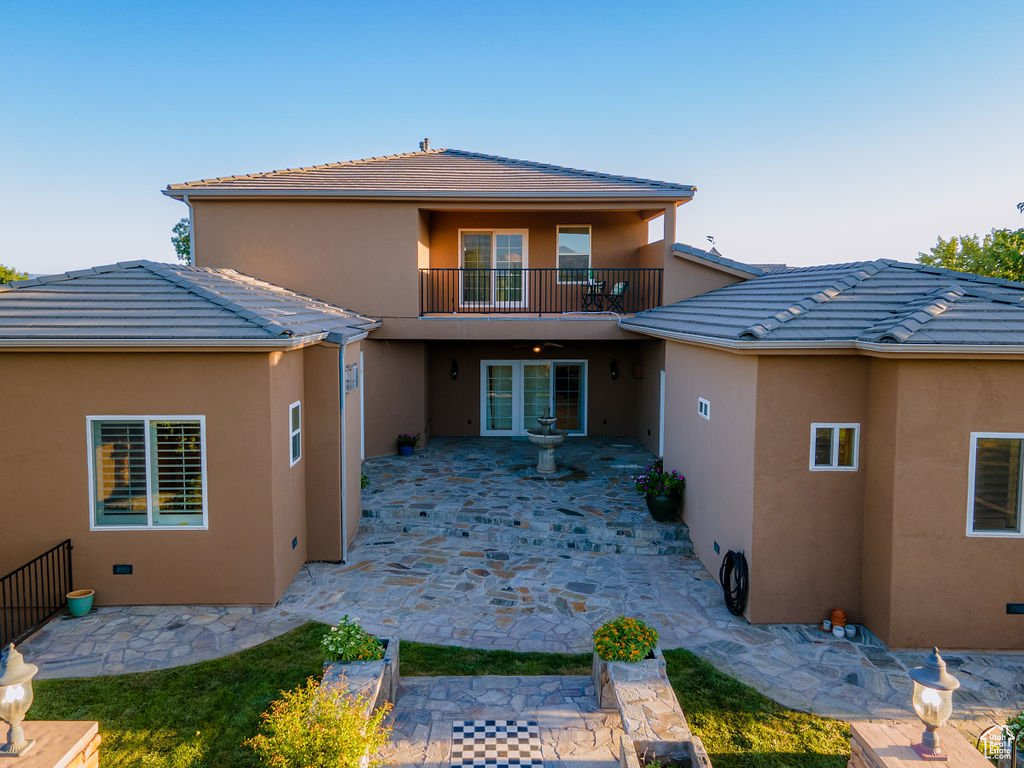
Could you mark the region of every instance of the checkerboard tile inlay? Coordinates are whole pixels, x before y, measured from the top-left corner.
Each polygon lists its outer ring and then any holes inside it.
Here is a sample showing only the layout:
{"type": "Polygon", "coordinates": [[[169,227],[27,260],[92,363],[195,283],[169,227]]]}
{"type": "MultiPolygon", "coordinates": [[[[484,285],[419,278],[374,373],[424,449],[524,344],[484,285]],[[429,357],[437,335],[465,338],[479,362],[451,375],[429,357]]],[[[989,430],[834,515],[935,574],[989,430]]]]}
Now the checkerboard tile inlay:
{"type": "Polygon", "coordinates": [[[532,721],[500,720],[453,721],[451,768],[543,768],[543,762],[538,723],[532,721]]]}

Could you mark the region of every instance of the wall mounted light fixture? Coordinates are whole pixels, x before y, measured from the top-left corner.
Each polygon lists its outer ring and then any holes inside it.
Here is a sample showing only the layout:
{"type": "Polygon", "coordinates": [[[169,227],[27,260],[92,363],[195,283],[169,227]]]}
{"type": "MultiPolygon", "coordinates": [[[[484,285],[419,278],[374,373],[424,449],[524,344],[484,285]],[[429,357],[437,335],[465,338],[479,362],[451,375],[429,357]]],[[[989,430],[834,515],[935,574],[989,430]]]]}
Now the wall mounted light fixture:
{"type": "Polygon", "coordinates": [[[619,375],[619,367],[616,359],[612,359],[610,363],[610,376],[612,380],[616,380],[619,375]]]}
{"type": "Polygon", "coordinates": [[[459,369],[458,363],[456,359],[452,359],[449,372],[450,378],[455,381],[458,377],[459,369]]]}

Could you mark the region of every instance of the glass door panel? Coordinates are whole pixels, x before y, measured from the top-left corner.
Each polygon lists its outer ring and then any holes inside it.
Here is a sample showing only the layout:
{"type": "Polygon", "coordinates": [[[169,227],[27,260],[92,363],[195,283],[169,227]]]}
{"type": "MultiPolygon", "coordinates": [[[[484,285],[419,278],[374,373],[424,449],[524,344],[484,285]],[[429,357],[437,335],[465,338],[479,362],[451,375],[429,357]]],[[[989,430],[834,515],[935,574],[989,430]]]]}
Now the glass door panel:
{"type": "Polygon", "coordinates": [[[586,434],[586,363],[580,361],[494,360],[481,362],[481,435],[525,435],[527,430],[539,427],[537,420],[547,410],[557,418],[557,428],[573,434],[586,434]]]}
{"type": "Polygon", "coordinates": [[[550,406],[551,398],[550,382],[551,378],[551,365],[547,363],[523,363],[523,430],[539,428],[538,420],[550,406]]]}
{"type": "Polygon", "coordinates": [[[488,432],[503,431],[512,432],[514,424],[513,418],[514,370],[514,364],[489,364],[485,366],[485,416],[484,429],[488,432]]]}
{"type": "Polygon", "coordinates": [[[491,299],[492,277],[491,267],[492,253],[492,234],[488,232],[463,232],[462,237],[462,304],[489,304],[491,299]]]}
{"type": "Polygon", "coordinates": [[[582,363],[555,363],[554,368],[554,412],[558,420],[557,425],[559,429],[571,432],[584,432],[584,401],[585,383],[584,367],[582,363]]]}
{"type": "Polygon", "coordinates": [[[497,234],[495,242],[495,279],[494,294],[499,304],[521,304],[523,300],[523,236],[519,234],[497,234]]]}

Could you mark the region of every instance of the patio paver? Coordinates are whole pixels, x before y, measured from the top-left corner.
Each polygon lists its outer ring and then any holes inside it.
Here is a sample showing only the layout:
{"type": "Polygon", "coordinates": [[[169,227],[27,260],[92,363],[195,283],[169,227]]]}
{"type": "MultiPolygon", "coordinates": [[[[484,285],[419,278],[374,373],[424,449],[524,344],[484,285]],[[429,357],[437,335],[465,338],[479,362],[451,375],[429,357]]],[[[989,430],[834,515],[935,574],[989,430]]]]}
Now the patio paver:
{"type": "Polygon", "coordinates": [[[414,677],[402,679],[399,698],[392,715],[394,727],[391,747],[383,754],[389,764],[398,767],[447,768],[451,754],[453,722],[468,720],[523,720],[537,722],[545,766],[563,768],[613,768],[618,765],[617,751],[622,731],[618,715],[597,709],[591,681],[588,677],[561,676],[509,677],[414,677]]]}
{"type": "MultiPolygon", "coordinates": [[[[789,707],[846,718],[912,717],[907,668],[920,662],[920,651],[888,651],[880,645],[837,640],[808,625],[753,626],[727,612],[717,582],[694,557],[682,555],[629,555],[532,545],[510,546],[483,536],[440,535],[418,528],[408,531],[367,533],[359,537],[346,564],[309,564],[300,571],[278,605],[270,608],[194,606],[103,608],[83,620],[54,621],[24,644],[26,654],[41,667],[41,677],[88,675],[168,667],[214,657],[259,643],[307,620],[331,622],[346,613],[359,619],[370,631],[416,641],[484,648],[544,651],[589,651],[593,628],[621,614],[639,615],[659,629],[663,648],[684,647],[789,707]]],[[[949,652],[945,657],[963,685],[956,698],[957,716],[986,726],[1024,707],[1024,653],[949,652]]],[[[487,503],[470,477],[459,490],[487,503]]],[[[367,462],[372,478],[375,465],[391,468],[396,460],[384,459],[367,462]]],[[[605,471],[618,477],[627,472],[608,463],[605,471]]],[[[415,457],[430,475],[429,456],[415,457]]],[[[437,492],[421,488],[421,495],[432,498],[437,492]]]]}

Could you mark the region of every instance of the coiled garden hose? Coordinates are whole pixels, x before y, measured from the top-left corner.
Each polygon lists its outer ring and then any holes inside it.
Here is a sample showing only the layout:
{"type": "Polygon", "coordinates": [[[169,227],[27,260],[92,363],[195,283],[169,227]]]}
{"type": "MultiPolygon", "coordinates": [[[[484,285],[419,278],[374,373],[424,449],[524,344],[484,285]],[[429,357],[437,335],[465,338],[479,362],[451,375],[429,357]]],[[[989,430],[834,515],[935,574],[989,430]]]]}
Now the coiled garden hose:
{"type": "Polygon", "coordinates": [[[748,569],[748,564],[743,552],[729,550],[726,554],[721,565],[719,577],[724,593],[724,601],[730,613],[737,616],[742,615],[746,605],[749,590],[748,569]]]}

